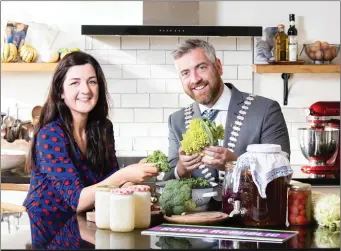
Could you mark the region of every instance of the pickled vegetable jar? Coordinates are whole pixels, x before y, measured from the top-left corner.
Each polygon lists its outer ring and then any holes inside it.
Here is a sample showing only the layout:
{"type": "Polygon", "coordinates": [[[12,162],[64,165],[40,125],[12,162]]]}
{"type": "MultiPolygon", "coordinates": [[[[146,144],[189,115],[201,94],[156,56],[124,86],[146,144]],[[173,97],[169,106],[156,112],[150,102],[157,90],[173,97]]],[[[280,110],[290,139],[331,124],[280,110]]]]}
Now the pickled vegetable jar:
{"type": "Polygon", "coordinates": [[[125,188],[117,188],[113,189],[110,195],[110,230],[117,232],[129,232],[134,230],[135,224],[135,202],[133,194],[135,192],[131,189],[125,188]]]}
{"type": "Polygon", "coordinates": [[[312,208],[311,195],[311,185],[303,183],[293,183],[290,187],[288,194],[288,220],[291,225],[306,225],[312,222],[311,212],[312,208]]]}
{"type": "Polygon", "coordinates": [[[148,228],[150,224],[151,220],[151,198],[150,187],[146,185],[133,185],[133,186],[128,187],[134,191],[135,209],[135,228],[148,228]]]}
{"type": "Polygon", "coordinates": [[[97,188],[96,186],[95,199],[95,210],[96,212],[95,217],[95,221],[97,228],[104,229],[110,229],[110,194],[111,190],[115,188],[114,186],[98,186],[97,188]]]}

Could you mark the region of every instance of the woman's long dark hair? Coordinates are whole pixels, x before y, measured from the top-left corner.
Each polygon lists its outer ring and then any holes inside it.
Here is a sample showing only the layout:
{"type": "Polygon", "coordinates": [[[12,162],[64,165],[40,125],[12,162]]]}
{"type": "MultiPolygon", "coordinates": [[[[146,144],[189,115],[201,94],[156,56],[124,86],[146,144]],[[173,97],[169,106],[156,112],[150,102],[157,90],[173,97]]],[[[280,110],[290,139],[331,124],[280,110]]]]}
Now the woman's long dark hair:
{"type": "Polygon", "coordinates": [[[67,73],[70,68],[74,66],[88,64],[92,65],[96,73],[99,90],[98,100],[96,106],[89,112],[86,129],[87,145],[87,154],[86,158],[89,163],[93,171],[106,173],[111,170],[112,162],[112,154],[109,145],[113,143],[113,135],[107,134],[108,122],[107,118],[110,98],[108,94],[106,82],[104,74],[97,60],[87,53],[81,52],[74,52],[65,56],[58,64],[54,73],[47,100],[42,108],[39,121],[35,128],[34,135],[31,147],[26,164],[26,171],[29,172],[35,168],[35,146],[37,134],[42,127],[60,118],[63,130],[69,140],[68,150],[73,163],[76,163],[75,160],[76,151],[74,146],[73,127],[73,118],[70,110],[66,105],[61,97],[63,90],[63,85],[67,73]]]}

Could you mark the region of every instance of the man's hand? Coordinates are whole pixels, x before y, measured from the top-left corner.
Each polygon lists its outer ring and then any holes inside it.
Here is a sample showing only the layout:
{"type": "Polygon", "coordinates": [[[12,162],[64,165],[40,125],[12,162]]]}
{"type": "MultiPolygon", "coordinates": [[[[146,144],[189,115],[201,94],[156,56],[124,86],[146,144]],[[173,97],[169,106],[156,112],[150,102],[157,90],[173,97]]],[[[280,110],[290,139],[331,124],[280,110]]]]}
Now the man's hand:
{"type": "Polygon", "coordinates": [[[223,171],[225,170],[225,164],[229,161],[236,161],[238,157],[237,155],[227,149],[227,148],[219,146],[209,146],[211,147],[207,147],[202,151],[205,155],[201,160],[205,165],[216,168],[223,171]]]}
{"type": "Polygon", "coordinates": [[[177,171],[180,178],[190,177],[191,173],[201,165],[204,164],[201,162],[201,158],[202,158],[199,154],[187,155],[185,153],[182,149],[183,148],[179,148],[179,160],[177,166],[177,171]]]}

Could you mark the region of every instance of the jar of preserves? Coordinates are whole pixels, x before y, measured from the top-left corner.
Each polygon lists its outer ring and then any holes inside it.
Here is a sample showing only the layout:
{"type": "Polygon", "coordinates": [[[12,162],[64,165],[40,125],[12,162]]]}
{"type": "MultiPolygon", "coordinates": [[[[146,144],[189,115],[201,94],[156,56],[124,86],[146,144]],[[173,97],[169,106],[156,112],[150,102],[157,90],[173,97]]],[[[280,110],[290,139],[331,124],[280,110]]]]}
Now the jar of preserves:
{"type": "Polygon", "coordinates": [[[146,185],[133,185],[133,186],[128,187],[134,191],[135,207],[135,228],[147,228],[150,226],[151,218],[151,198],[150,187],[146,185]]]}
{"type": "Polygon", "coordinates": [[[306,225],[311,223],[312,219],[311,211],[312,209],[312,205],[311,186],[310,184],[302,183],[294,183],[290,185],[288,196],[288,220],[291,225],[306,225]]]}
{"type": "Polygon", "coordinates": [[[285,226],[286,222],[287,208],[287,196],[288,186],[293,172],[288,159],[285,153],[281,151],[281,145],[265,144],[255,144],[247,146],[247,152],[243,154],[238,158],[233,174],[233,193],[239,193],[239,199],[230,199],[230,203],[233,203],[233,210],[229,215],[230,217],[241,216],[241,223],[246,226],[264,227],[271,226],[285,226]]]}
{"type": "Polygon", "coordinates": [[[96,210],[95,217],[95,221],[97,228],[104,229],[110,229],[110,194],[111,190],[115,188],[115,186],[98,186],[97,188],[96,186],[95,199],[95,212],[96,210]]]}
{"type": "Polygon", "coordinates": [[[110,198],[110,229],[115,232],[129,232],[134,230],[135,224],[135,202],[133,194],[135,192],[131,189],[127,188],[116,188],[111,191],[110,198]]]}

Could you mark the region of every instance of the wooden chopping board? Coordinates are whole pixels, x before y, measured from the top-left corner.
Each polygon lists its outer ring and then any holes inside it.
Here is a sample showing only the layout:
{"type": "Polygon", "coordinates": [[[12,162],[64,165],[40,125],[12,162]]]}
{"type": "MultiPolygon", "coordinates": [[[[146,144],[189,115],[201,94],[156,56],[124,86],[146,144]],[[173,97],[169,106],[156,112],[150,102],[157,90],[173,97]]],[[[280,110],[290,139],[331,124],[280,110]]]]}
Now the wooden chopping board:
{"type": "Polygon", "coordinates": [[[224,213],[216,211],[212,211],[208,212],[193,212],[187,213],[184,215],[174,215],[169,217],[165,215],[164,214],[164,219],[168,222],[172,223],[187,224],[201,225],[202,224],[214,224],[219,223],[228,219],[228,215],[224,213]]]}

